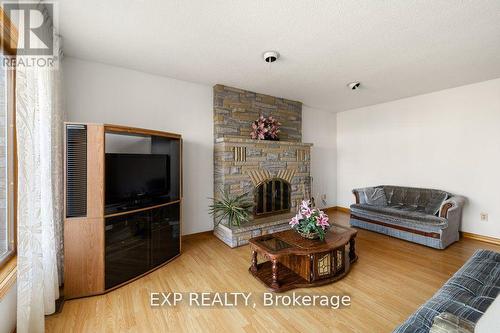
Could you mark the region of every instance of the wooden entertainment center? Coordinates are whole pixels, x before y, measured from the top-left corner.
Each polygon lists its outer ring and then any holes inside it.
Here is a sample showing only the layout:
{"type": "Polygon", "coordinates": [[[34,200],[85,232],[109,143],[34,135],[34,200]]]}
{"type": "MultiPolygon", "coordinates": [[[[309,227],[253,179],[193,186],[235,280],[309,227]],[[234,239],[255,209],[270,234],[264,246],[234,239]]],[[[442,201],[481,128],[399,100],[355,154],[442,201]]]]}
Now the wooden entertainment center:
{"type": "Polygon", "coordinates": [[[182,186],[182,138],[179,134],[107,124],[65,123],[64,196],[64,295],[66,299],[102,294],[138,278],[164,265],[179,255],[181,250],[182,186]],[[126,196],[128,201],[119,202],[126,196]]]}

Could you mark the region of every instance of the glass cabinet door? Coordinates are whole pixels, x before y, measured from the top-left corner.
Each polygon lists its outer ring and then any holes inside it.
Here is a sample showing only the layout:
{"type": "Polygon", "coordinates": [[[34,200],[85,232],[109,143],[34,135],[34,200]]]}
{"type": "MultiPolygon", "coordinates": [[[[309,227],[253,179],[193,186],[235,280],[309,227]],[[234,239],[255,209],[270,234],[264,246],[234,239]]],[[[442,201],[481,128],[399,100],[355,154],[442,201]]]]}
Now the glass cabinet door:
{"type": "Polygon", "coordinates": [[[151,210],[152,217],[151,222],[151,264],[152,268],[157,266],[165,262],[180,253],[180,205],[178,203],[151,210]]]}
{"type": "Polygon", "coordinates": [[[105,237],[105,284],[106,290],[110,288],[144,273],[150,269],[150,212],[147,211],[114,217],[106,218],[105,237]]]}

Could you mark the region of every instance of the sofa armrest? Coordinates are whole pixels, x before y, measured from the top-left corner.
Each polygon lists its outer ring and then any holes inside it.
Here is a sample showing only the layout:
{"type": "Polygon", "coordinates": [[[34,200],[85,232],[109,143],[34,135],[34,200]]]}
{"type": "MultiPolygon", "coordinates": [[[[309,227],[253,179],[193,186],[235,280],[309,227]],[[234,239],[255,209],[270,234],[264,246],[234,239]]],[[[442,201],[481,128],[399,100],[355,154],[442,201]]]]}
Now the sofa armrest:
{"type": "Polygon", "coordinates": [[[358,189],[353,189],[352,192],[355,198],[355,203],[358,204],[360,203],[360,190],[358,189]]]}
{"type": "Polygon", "coordinates": [[[444,218],[448,218],[450,211],[457,210],[461,210],[465,204],[466,202],[466,198],[462,196],[458,195],[454,195],[448,199],[443,202],[440,208],[439,212],[439,216],[444,218]]]}
{"type": "Polygon", "coordinates": [[[474,333],[475,324],[468,320],[459,317],[455,315],[450,313],[444,312],[435,317],[433,321],[433,324],[429,332],[430,333],[474,333]]]}

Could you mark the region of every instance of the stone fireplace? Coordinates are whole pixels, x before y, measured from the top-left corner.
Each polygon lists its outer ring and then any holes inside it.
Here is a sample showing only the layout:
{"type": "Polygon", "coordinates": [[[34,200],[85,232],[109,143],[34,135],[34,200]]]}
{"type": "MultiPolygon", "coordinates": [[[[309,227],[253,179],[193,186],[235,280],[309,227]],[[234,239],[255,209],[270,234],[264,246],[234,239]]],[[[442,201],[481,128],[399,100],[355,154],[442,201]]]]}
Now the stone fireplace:
{"type": "Polygon", "coordinates": [[[301,142],[301,103],[224,86],[216,85],[214,89],[214,131],[215,135],[214,154],[214,198],[220,198],[219,189],[223,188],[232,195],[246,194],[248,201],[253,202],[252,217],[250,221],[239,227],[228,227],[222,223],[214,226],[214,234],[228,245],[234,247],[247,244],[249,239],[260,235],[288,229],[290,220],[301,200],[310,196],[311,189],[310,166],[310,144],[301,142]],[[249,138],[251,122],[261,114],[267,116],[272,115],[282,123],[282,132],[279,141],[254,140],[249,138]]]}

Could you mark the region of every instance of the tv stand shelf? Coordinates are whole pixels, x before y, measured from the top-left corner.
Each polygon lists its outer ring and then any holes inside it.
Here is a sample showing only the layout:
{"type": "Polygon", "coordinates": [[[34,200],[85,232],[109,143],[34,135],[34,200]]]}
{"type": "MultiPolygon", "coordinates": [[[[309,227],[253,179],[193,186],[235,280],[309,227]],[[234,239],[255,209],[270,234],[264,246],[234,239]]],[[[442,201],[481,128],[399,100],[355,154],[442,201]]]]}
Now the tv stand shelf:
{"type": "Polygon", "coordinates": [[[172,201],[154,205],[135,209],[125,210],[118,212],[104,215],[105,218],[110,217],[125,215],[134,213],[142,211],[149,210],[157,208],[174,204],[178,203],[182,200],[178,200],[172,201]]]}
{"type": "Polygon", "coordinates": [[[178,134],[109,124],[65,123],[64,200],[65,211],[64,228],[64,297],[68,299],[102,294],[128,283],[166,264],[181,254],[182,187],[182,137],[178,134]]]}

